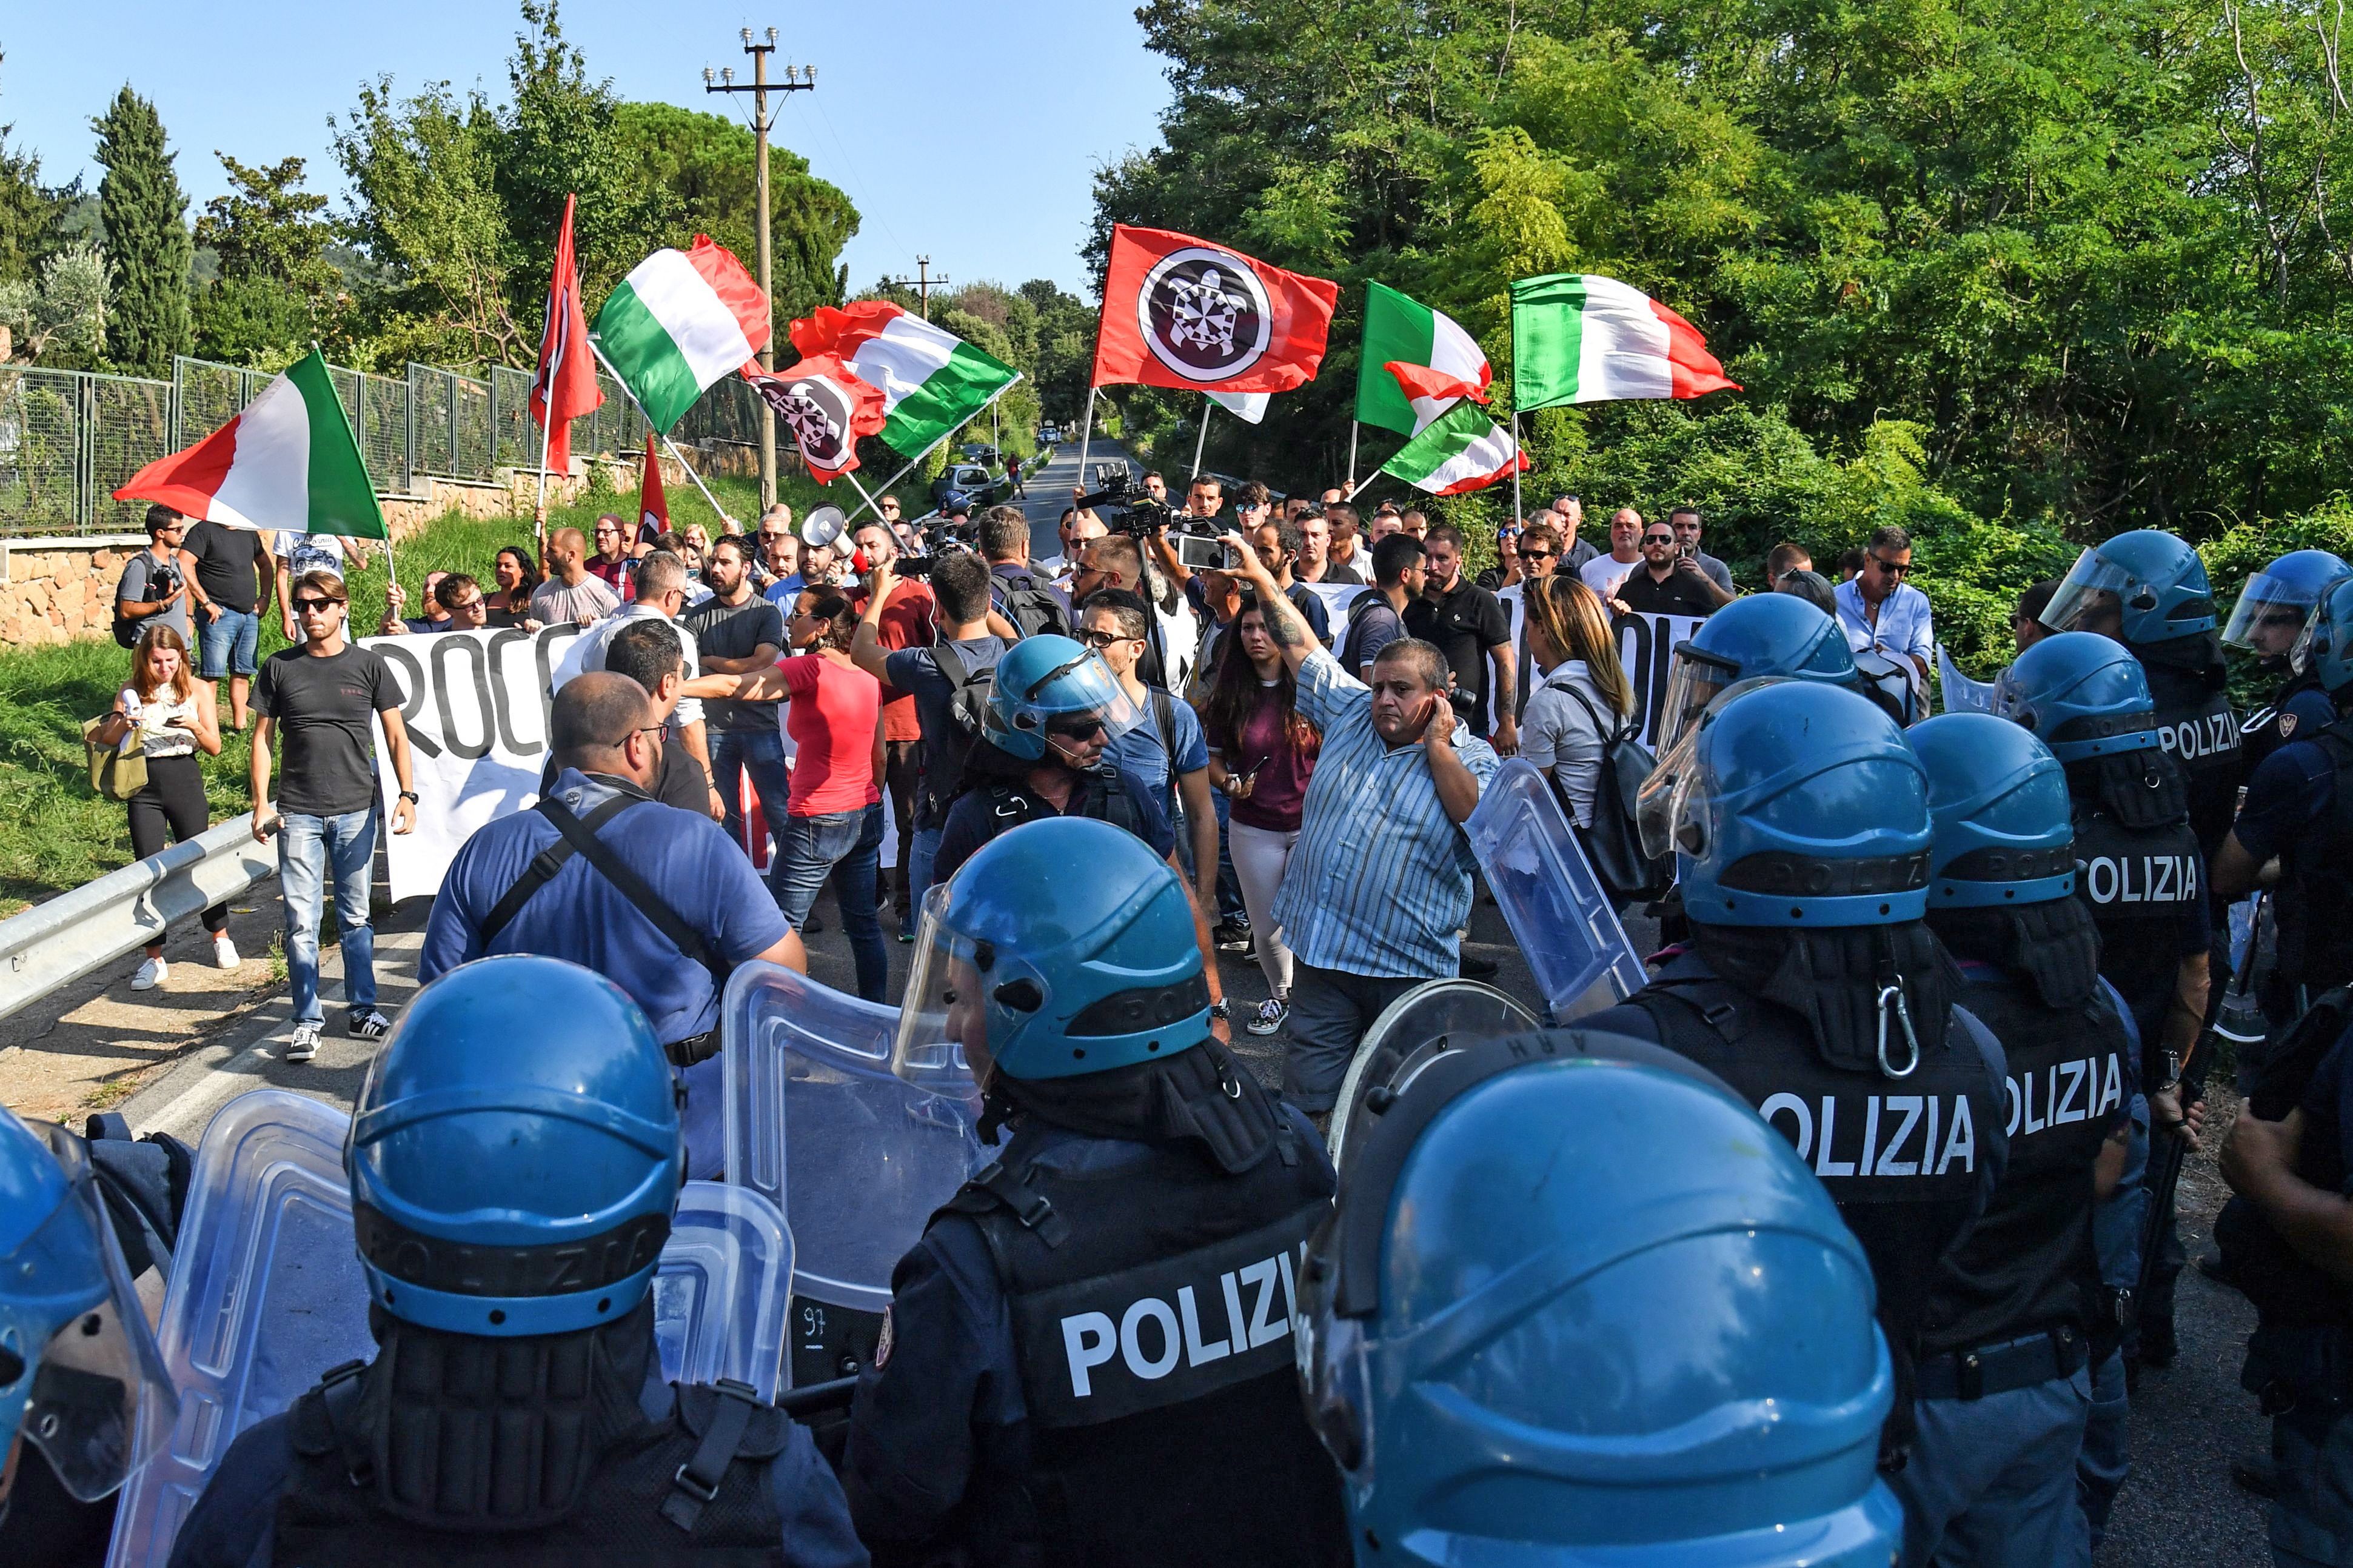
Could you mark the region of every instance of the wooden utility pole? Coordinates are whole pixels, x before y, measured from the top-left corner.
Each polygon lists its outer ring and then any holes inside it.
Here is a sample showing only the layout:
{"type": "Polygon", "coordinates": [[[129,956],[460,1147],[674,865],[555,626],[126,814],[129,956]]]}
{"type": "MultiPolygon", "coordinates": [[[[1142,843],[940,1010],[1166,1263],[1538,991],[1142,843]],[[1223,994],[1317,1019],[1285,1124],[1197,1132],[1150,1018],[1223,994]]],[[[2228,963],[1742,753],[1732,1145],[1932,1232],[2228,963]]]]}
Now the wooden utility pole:
{"type": "Polygon", "coordinates": [[[945,274],[934,275],[928,274],[929,256],[918,256],[918,278],[910,280],[902,276],[880,279],[880,286],[885,288],[912,289],[918,292],[920,313],[924,321],[928,321],[928,293],[931,287],[944,287],[951,281],[945,274]]]}
{"type": "MultiPolygon", "coordinates": [[[[754,58],[754,75],[751,83],[736,83],[732,67],[715,72],[706,66],[702,74],[707,92],[754,94],[756,148],[755,182],[756,281],[773,307],[769,134],[773,122],[768,94],[813,89],[816,68],[786,66],[782,82],[771,82],[767,76],[768,57],[777,48],[778,29],[766,27],[764,42],[757,42],[748,26],[740,34],[744,52],[754,58]]],[[[776,504],[777,493],[775,415],[764,396],[759,400],[760,438],[759,491],[762,511],[776,504]]],[[[764,371],[774,371],[775,360],[773,336],[758,353],[758,363],[764,371]]]]}

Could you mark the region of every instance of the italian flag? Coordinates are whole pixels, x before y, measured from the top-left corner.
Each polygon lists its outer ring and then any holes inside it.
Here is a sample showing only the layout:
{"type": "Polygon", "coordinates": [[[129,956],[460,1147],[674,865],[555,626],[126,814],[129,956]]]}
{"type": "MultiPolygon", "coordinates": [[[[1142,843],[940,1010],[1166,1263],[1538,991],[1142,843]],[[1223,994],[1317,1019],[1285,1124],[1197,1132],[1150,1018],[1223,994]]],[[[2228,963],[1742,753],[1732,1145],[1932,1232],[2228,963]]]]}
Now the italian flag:
{"type": "Polygon", "coordinates": [[[271,382],[241,413],[195,447],[149,464],[112,494],[115,499],[163,502],[190,518],[241,529],[282,531],[385,539],[388,531],[349,422],[320,351],[313,352],[271,382]]]}
{"type": "Polygon", "coordinates": [[[1020,374],[944,330],[885,300],[861,300],[843,308],[821,307],[812,318],[794,321],[788,330],[795,347],[805,357],[836,354],[860,379],[882,391],[886,416],[880,438],[904,457],[915,458],[982,410],[1020,374]]]}
{"type": "Polygon", "coordinates": [[[1694,327],[1666,305],[1616,279],[1591,275],[1555,274],[1513,282],[1514,402],[1522,413],[1556,405],[1627,399],[1694,398],[1719,389],[1737,390],[1694,327]]]}
{"type": "Polygon", "coordinates": [[[1376,281],[1369,286],[1358,381],[1356,419],[1366,424],[1411,435],[1429,422],[1411,406],[1412,393],[1403,390],[1391,367],[1397,363],[1424,369],[1423,386],[1449,396],[1470,396],[1483,404],[1493,374],[1486,356],[1468,333],[1449,317],[1376,281]]]}
{"type": "Polygon", "coordinates": [[[772,335],[769,300],[736,258],[704,236],[698,236],[691,250],[659,249],[640,263],[606,300],[593,327],[603,359],[636,398],[656,431],[668,432],[711,384],[753,363],[772,335]]]}
{"type": "Polygon", "coordinates": [[[1429,421],[1380,470],[1409,481],[1429,494],[1453,495],[1486,488],[1530,467],[1507,428],[1495,423],[1485,408],[1467,396],[1457,398],[1429,421]]]}

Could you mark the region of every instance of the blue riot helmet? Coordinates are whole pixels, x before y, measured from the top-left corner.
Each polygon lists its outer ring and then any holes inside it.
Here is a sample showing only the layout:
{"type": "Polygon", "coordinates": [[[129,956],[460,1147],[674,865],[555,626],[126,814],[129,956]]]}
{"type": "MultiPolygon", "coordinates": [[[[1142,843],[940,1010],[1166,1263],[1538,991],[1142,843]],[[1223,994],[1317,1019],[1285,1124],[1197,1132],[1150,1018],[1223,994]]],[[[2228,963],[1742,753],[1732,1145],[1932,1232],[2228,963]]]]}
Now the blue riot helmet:
{"type": "Polygon", "coordinates": [[[647,1018],[627,994],[596,973],[559,959],[515,953],[465,963],[420,990],[372,1063],[355,1104],[343,1162],[352,1190],[357,1247],[374,1301],[394,1318],[432,1330],[497,1338],[566,1333],[625,1318],[649,1289],[683,1182],[684,1151],[672,1072],[647,1018]]]}
{"type": "Polygon", "coordinates": [[[982,727],[983,738],[1009,755],[1033,762],[1044,758],[1050,742],[1057,755],[1076,766],[1090,765],[1109,743],[1141,721],[1143,715],[1109,667],[1091,649],[1072,638],[1042,634],[1019,640],[1001,657],[996,667],[982,727]]]}
{"type": "Polygon", "coordinates": [[[1676,646],[1659,729],[1660,750],[1671,749],[1722,691],[1743,679],[1778,676],[1861,689],[1861,677],[1841,629],[1833,618],[1795,595],[1764,594],[1739,598],[1706,618],[1689,639],[1676,646]]]}
{"type": "Polygon", "coordinates": [[[79,1139],[49,1122],[22,1121],[0,1109],[0,1455],[20,1436],[39,1450],[69,1495],[87,1503],[110,1496],[168,1436],[178,1415],[176,1396],[114,1236],[94,1172],[79,1139]]]}
{"type": "Polygon", "coordinates": [[[1559,1030],[1473,1042],[1419,1065],[1350,1148],[1335,1205],[1301,1266],[1296,1355],[1311,1423],[1341,1468],[1358,1564],[1612,1564],[1619,1568],[1886,1568],[1901,1542],[1902,1510],[1875,1473],[1881,1432],[1895,1393],[1868,1258],[1793,1147],[1713,1076],[1659,1047],[1614,1035],[1559,1030]]]}
{"type": "Polygon", "coordinates": [[[1904,733],[1926,771],[1933,827],[1931,906],[1947,908],[2033,905],[2072,897],[2074,880],[2071,803],[2063,766],[2031,732],[1991,714],[1963,712],[1931,718],[1904,733]]]}
{"type": "Polygon", "coordinates": [[[2154,714],[2154,702],[2144,669],[2133,654],[2109,638],[2091,633],[2073,632],[2044,637],[2028,647],[2009,668],[2002,695],[2007,717],[2028,728],[2063,764],[2091,757],[2158,748],[2159,742],[2154,714]]]}
{"type": "Polygon", "coordinates": [[[2353,576],[2334,583],[2324,591],[2312,618],[2298,640],[2291,656],[2292,666],[2300,673],[2311,674],[2331,694],[2338,693],[2353,681],[2353,576]]]}
{"type": "Polygon", "coordinates": [[[1133,834],[1104,822],[1072,816],[1035,821],[1002,834],[974,853],[952,879],[926,895],[893,1064],[906,1077],[935,1069],[958,1047],[980,1078],[983,1054],[1011,1079],[1034,1079],[1093,1074],[1176,1056],[1208,1037],[1210,1001],[1190,904],[1176,871],[1133,834]]]}
{"type": "Polygon", "coordinates": [[[1917,921],[1926,911],[1931,834],[1925,773],[1896,724],[1871,700],[1841,688],[1785,679],[1736,698],[1699,728],[1689,763],[1674,783],[1666,815],[1686,912],[1694,922],[1725,926],[1867,926],[1917,921]]]}
{"type": "Polygon", "coordinates": [[[2294,649],[2323,595],[2336,583],[2353,575],[2353,567],[2327,550],[2309,549],[2292,552],[2274,561],[2251,576],[2242,588],[2222,633],[2222,641],[2270,658],[2284,658],[2294,649]]]}
{"type": "Polygon", "coordinates": [[[2096,632],[2132,645],[2157,643],[2213,629],[2217,620],[2205,567],[2194,549],[2173,534],[2152,529],[2123,533],[2083,551],[2040,617],[2055,630],[2096,632]]]}

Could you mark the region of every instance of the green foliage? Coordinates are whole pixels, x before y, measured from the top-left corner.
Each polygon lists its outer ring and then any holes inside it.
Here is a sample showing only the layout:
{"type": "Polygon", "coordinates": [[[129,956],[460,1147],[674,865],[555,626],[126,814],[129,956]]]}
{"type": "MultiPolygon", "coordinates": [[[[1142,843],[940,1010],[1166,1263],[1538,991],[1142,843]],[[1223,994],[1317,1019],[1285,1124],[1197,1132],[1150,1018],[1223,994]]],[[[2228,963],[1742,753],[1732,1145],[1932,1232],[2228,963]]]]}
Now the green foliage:
{"type": "Polygon", "coordinates": [[[287,363],[318,340],[340,356],[348,345],[345,331],[351,300],[341,271],[328,255],[335,232],[324,215],[329,198],[303,189],[304,160],[291,157],[269,167],[250,167],[227,153],[217,153],[231,185],[230,194],[211,199],[195,225],[195,244],[212,258],[215,278],[192,289],[192,322],[196,352],[203,357],[251,365],[287,363]]]}
{"type": "Polygon", "coordinates": [[[172,358],[191,346],[187,286],[192,244],[185,220],[187,200],[178,183],[161,120],[153,105],[124,85],[105,115],[91,123],[100,139],[95,160],[107,170],[99,192],[114,272],[113,308],[107,321],[107,353],[118,369],[150,376],[169,376],[172,358]]]}
{"type": "Polygon", "coordinates": [[[90,368],[103,362],[109,295],[108,265],[103,252],[92,239],[72,240],[43,264],[38,280],[0,280],[0,325],[11,330],[15,356],[54,368],[90,368]]]}
{"type": "Polygon", "coordinates": [[[294,286],[268,277],[223,278],[195,289],[191,309],[195,351],[199,357],[229,363],[262,366],[282,365],[301,357],[319,332],[311,303],[294,286]]]}

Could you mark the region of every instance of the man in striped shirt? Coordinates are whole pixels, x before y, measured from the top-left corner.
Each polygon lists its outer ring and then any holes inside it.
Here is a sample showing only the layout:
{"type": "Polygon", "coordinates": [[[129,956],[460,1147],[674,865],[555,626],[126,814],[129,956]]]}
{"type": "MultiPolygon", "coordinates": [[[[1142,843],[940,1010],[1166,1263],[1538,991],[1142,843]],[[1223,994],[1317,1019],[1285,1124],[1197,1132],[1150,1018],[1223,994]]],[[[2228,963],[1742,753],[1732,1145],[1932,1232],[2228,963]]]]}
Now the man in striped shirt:
{"type": "Polygon", "coordinates": [[[1282,1096],[1324,1124],[1365,1031],[1392,1000],[1419,983],[1459,973],[1458,933],[1470,915],[1475,859],[1461,829],[1499,764],[1495,752],[1457,719],[1448,695],[1450,667],[1438,647],[1408,637],[1385,646],[1371,666],[1369,685],[1348,675],[1312,633],[1254,551],[1231,533],[1229,542],[1295,680],[1298,707],[1323,735],[1301,827],[1271,911],[1295,957],[1282,1096]]]}

